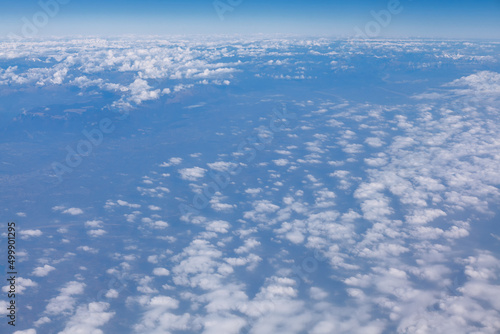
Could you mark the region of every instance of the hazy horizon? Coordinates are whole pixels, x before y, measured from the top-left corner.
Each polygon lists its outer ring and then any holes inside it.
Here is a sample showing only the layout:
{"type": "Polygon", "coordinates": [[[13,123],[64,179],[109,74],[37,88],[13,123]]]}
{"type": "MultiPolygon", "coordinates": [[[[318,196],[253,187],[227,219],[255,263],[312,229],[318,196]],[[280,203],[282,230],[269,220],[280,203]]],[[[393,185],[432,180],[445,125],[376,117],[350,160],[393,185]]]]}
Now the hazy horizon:
{"type": "Polygon", "coordinates": [[[0,6],[0,38],[16,35],[20,37],[35,37],[88,35],[105,37],[132,34],[142,35],[213,34],[296,34],[318,36],[347,37],[360,36],[360,30],[366,37],[407,38],[500,38],[500,1],[442,1],[437,4],[429,1],[355,1],[348,3],[317,1],[312,2],[298,1],[275,1],[271,3],[260,1],[223,0],[182,2],[149,0],[139,3],[130,1],[122,2],[111,0],[100,2],[94,1],[42,0],[25,3],[5,2],[0,6]],[[371,30],[371,34],[363,33],[371,30]]]}

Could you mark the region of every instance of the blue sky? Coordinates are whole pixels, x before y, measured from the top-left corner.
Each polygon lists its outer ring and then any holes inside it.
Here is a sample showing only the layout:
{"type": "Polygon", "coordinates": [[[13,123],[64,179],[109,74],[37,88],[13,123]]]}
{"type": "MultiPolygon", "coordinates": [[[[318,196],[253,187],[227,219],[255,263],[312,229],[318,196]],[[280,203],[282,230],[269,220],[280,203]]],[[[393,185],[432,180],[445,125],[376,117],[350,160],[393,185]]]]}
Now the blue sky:
{"type": "MultiPolygon", "coordinates": [[[[213,0],[145,0],[141,1],[89,0],[71,0],[66,4],[60,4],[58,13],[49,19],[47,24],[40,26],[36,35],[75,35],[168,34],[197,33],[216,33],[221,34],[244,33],[282,33],[341,36],[353,35],[357,26],[363,32],[368,23],[375,20],[370,11],[379,12],[388,9],[388,1],[327,1],[283,0],[274,1],[252,0],[220,0],[219,4],[225,4],[227,10],[216,11],[213,0]]],[[[377,31],[376,37],[449,37],[500,38],[500,0],[468,1],[456,1],[400,0],[402,11],[391,16],[391,23],[377,31]]],[[[7,0],[0,3],[0,36],[6,36],[10,33],[21,35],[26,22],[34,23],[33,17],[42,10],[38,1],[20,1],[7,0]]],[[[41,2],[48,2],[57,0],[41,0],[41,2]]]]}

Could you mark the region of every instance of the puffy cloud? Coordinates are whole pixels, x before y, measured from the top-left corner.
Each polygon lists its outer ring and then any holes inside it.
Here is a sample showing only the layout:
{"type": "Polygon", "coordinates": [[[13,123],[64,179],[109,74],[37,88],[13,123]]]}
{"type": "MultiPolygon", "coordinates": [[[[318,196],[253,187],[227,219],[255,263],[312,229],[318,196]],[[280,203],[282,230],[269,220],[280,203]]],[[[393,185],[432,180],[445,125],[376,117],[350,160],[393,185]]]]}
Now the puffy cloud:
{"type": "Polygon", "coordinates": [[[160,166],[161,167],[168,167],[176,165],[180,165],[178,164],[182,163],[183,159],[179,157],[172,157],[171,159],[170,157],[168,164],[167,162],[163,162],[160,166]]]}
{"type": "Polygon", "coordinates": [[[43,234],[41,230],[37,229],[29,229],[27,230],[22,230],[20,231],[21,239],[26,239],[30,237],[38,237],[42,235],[43,234]]]}
{"type": "Polygon", "coordinates": [[[411,224],[426,224],[434,220],[439,217],[443,216],[447,216],[445,212],[439,209],[427,209],[423,210],[418,210],[414,212],[411,216],[407,216],[407,221],[411,224]]]}
{"type": "Polygon", "coordinates": [[[13,334],[35,334],[37,333],[35,329],[28,329],[26,330],[21,330],[13,332],[13,334]]]}
{"type": "MultiPolygon", "coordinates": [[[[16,293],[23,294],[28,287],[34,287],[38,286],[38,284],[30,279],[26,279],[22,277],[17,277],[16,275],[15,284],[15,289],[16,293]]],[[[10,284],[2,287],[2,291],[7,293],[10,289],[10,284]]]]}
{"type": "Polygon", "coordinates": [[[266,215],[276,212],[280,207],[276,205],[267,200],[260,200],[256,201],[252,204],[254,208],[252,211],[248,211],[244,213],[244,218],[253,220],[257,222],[270,222],[266,215]]]}
{"type": "Polygon", "coordinates": [[[57,315],[63,313],[67,313],[73,311],[75,306],[76,300],[73,296],[83,294],[86,285],[83,283],[75,281],[72,281],[67,283],[64,287],[60,289],[60,294],[54,298],[50,299],[45,309],[45,312],[50,315],[57,315]]]}
{"type": "Polygon", "coordinates": [[[190,326],[189,321],[191,320],[191,316],[187,313],[181,315],[177,315],[171,312],[179,307],[179,301],[168,296],[156,296],[149,298],[140,298],[136,300],[145,310],[140,322],[134,326],[133,330],[137,333],[169,333],[178,330],[187,330],[190,326]]]}
{"type": "Polygon", "coordinates": [[[39,327],[40,326],[51,322],[51,319],[45,316],[38,319],[38,320],[33,323],[35,327],[39,327]]]}
{"type": "Polygon", "coordinates": [[[116,202],[118,205],[127,207],[132,208],[139,208],[142,206],[139,204],[129,203],[129,202],[121,200],[117,200],[116,202]]]}
{"type": "Polygon", "coordinates": [[[280,159],[274,160],[272,161],[278,166],[285,166],[290,163],[289,162],[287,159],[283,159],[284,158],[280,159]]]}
{"type": "Polygon", "coordinates": [[[229,228],[232,226],[226,221],[218,220],[214,221],[212,221],[208,223],[207,223],[206,227],[207,231],[211,231],[219,233],[227,233],[229,228]]]}
{"type": "Polygon", "coordinates": [[[310,288],[310,292],[311,298],[312,298],[316,300],[321,300],[326,298],[329,294],[324,290],[320,288],[316,287],[312,287],[310,288]]]}
{"type": "Polygon", "coordinates": [[[165,268],[160,268],[160,267],[158,268],[154,268],[153,273],[156,276],[166,276],[170,275],[170,271],[165,268]]]}
{"type": "Polygon", "coordinates": [[[107,291],[105,295],[106,298],[118,298],[119,294],[119,292],[118,291],[114,289],[111,289],[107,291]]]}
{"type": "Polygon", "coordinates": [[[61,212],[63,213],[71,215],[78,215],[83,214],[83,210],[79,208],[71,207],[73,208],[69,208],[61,212]]]}
{"type": "Polygon", "coordinates": [[[49,265],[45,265],[42,267],[37,267],[33,270],[32,275],[36,276],[41,277],[47,276],[51,271],[55,270],[55,268],[49,265]]]}
{"type": "MultiPolygon", "coordinates": [[[[330,100],[326,97],[290,102],[302,115],[275,146],[261,152],[258,163],[253,164],[255,178],[245,178],[210,199],[211,209],[188,221],[197,225],[181,228],[172,222],[169,229],[189,245],[181,249],[172,236],[163,233],[168,224],[159,214],[158,206],[150,204],[145,218],[131,198],[105,202],[109,214],[139,224],[139,233],[169,241],[168,252],[159,251],[156,241],[146,245],[124,238],[128,252],[141,249],[142,254],[112,254],[123,274],[135,279],[139,295],[127,298],[142,311],[132,330],[138,333],[200,332],[211,333],[249,332],[254,333],[384,333],[390,331],[409,333],[498,333],[500,268],[494,255],[479,249],[492,247],[455,240],[478,234],[477,220],[493,218],[499,196],[498,125],[492,121],[498,117],[498,73],[483,71],[455,80],[433,92],[414,95],[411,105],[379,105],[330,100]],[[303,280],[291,276],[292,266],[310,251],[319,265],[303,280]],[[130,261],[141,257],[153,264],[151,277],[132,272],[130,261]],[[268,278],[263,283],[253,279],[257,272],[250,272],[262,261],[268,278]],[[330,280],[346,284],[339,300],[331,288],[330,280]],[[160,267],[168,257],[168,269],[160,267]],[[167,289],[169,296],[159,294],[167,289]]],[[[48,60],[42,68],[29,70],[22,66],[0,69],[0,84],[38,86],[67,84],[79,87],[82,95],[106,91],[118,96],[115,106],[129,107],[163,97],[174,99],[184,90],[202,84],[227,85],[239,66],[249,66],[260,80],[267,75],[278,79],[307,78],[310,64],[326,64],[335,71],[355,71],[356,58],[379,56],[384,51],[398,63],[400,59],[432,50],[432,57],[424,57],[411,66],[428,68],[446,60],[488,62],[476,54],[494,51],[494,43],[428,42],[397,40],[348,41],[344,48],[348,54],[332,52],[332,41],[312,39],[236,39],[231,40],[146,40],[139,45],[125,40],[60,41],[39,43],[5,44],[0,59],[21,55],[48,60]],[[306,64],[294,60],[305,51],[312,60],[306,64]],[[292,73],[274,73],[276,64],[283,70],[293,67],[292,73]],[[104,73],[120,72],[121,83],[104,73]],[[226,63],[231,59],[245,59],[245,63],[226,63]],[[263,65],[272,72],[259,74],[263,65]],[[56,47],[57,55],[50,55],[56,47]]],[[[162,199],[163,207],[170,207],[169,200],[181,195],[169,191],[163,168],[175,166],[183,180],[198,181],[211,171],[226,172],[237,166],[234,162],[219,161],[207,164],[198,153],[158,161],[149,177],[138,178],[137,194],[162,199]],[[181,168],[184,160],[192,158],[209,167],[181,168]]],[[[45,313],[70,316],[63,332],[101,333],[112,315],[107,304],[76,305],[76,295],[84,293],[77,288],[66,289],[50,300],[45,313]]],[[[84,223],[90,237],[105,234],[101,220],[84,223]]],[[[22,238],[42,235],[41,230],[21,230],[22,238]]],[[[105,298],[118,298],[118,289],[108,289],[105,298]]],[[[94,248],[80,244],[74,247],[80,251],[97,252],[94,248]]],[[[190,102],[187,110],[203,107],[204,103],[190,102]]],[[[244,133],[243,129],[225,130],[224,135],[244,133]]],[[[66,207],[56,206],[53,211],[70,213],[66,207]]],[[[256,129],[268,139],[274,134],[256,129]]],[[[202,185],[190,185],[194,191],[202,191],[202,185]]],[[[43,272],[50,266],[45,265],[34,269],[43,272]]]]}
{"type": "Polygon", "coordinates": [[[99,220],[94,220],[90,221],[86,221],[85,224],[86,227],[97,228],[102,227],[103,222],[99,220]]]}
{"type": "Polygon", "coordinates": [[[217,161],[219,162],[210,163],[206,164],[212,169],[221,172],[225,172],[234,171],[238,165],[236,163],[232,162],[217,161]]]}
{"type": "Polygon", "coordinates": [[[192,181],[196,181],[201,178],[203,178],[207,170],[199,167],[195,167],[191,168],[187,168],[181,169],[179,171],[182,179],[192,181]]]}
{"type": "Polygon", "coordinates": [[[222,257],[222,253],[218,250],[206,240],[198,239],[194,239],[191,243],[179,256],[172,258],[179,262],[172,270],[174,284],[193,287],[199,287],[203,289],[212,289],[218,287],[222,284],[221,279],[227,274],[232,272],[232,268],[226,264],[217,261],[222,257]]]}
{"type": "Polygon", "coordinates": [[[98,328],[108,323],[115,314],[115,312],[108,312],[109,304],[102,302],[94,302],[86,305],[82,305],[78,307],[75,313],[68,321],[65,325],[65,329],[59,333],[62,334],[89,333],[96,334],[100,334],[105,333],[98,328]]]}
{"type": "Polygon", "coordinates": [[[93,237],[97,237],[102,236],[107,233],[104,229],[97,229],[95,230],[90,230],[86,233],[90,236],[93,237]]]}
{"type": "Polygon", "coordinates": [[[81,246],[77,247],[77,249],[82,251],[95,254],[98,253],[98,250],[94,248],[84,245],[85,246],[81,246]]]}
{"type": "Polygon", "coordinates": [[[365,139],[365,142],[372,147],[380,147],[385,144],[384,143],[380,138],[376,137],[370,137],[365,139]]]}
{"type": "Polygon", "coordinates": [[[225,212],[233,210],[236,206],[237,205],[234,205],[226,203],[222,203],[221,200],[224,199],[220,196],[214,196],[210,201],[211,208],[218,212],[225,212]]]}
{"type": "Polygon", "coordinates": [[[466,86],[469,88],[455,91],[460,94],[475,94],[479,96],[482,95],[489,95],[500,96],[500,73],[489,71],[481,71],[474,74],[467,76],[462,77],[453,81],[446,85],[451,86],[466,86]]]}

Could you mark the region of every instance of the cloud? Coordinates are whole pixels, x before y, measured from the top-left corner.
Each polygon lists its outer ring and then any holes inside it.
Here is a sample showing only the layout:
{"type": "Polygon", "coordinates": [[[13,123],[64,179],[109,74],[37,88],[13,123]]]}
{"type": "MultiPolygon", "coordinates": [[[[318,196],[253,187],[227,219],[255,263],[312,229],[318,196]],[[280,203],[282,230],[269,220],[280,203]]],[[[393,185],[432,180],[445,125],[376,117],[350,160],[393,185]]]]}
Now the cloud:
{"type": "Polygon", "coordinates": [[[45,309],[45,313],[52,315],[58,315],[62,313],[70,313],[74,308],[75,302],[76,304],[76,299],[71,296],[84,294],[83,293],[86,285],[83,283],[75,281],[71,281],[59,290],[60,294],[54,298],[50,299],[45,309]]]}
{"type": "Polygon", "coordinates": [[[481,95],[487,95],[500,96],[500,73],[489,71],[481,71],[474,74],[457,79],[446,85],[447,86],[465,86],[469,88],[467,89],[456,90],[455,92],[459,94],[475,94],[479,97],[481,95]]]}
{"type": "Polygon", "coordinates": [[[179,307],[179,301],[168,296],[163,296],[160,295],[149,298],[139,298],[134,300],[145,310],[139,323],[133,327],[135,333],[170,333],[176,331],[187,331],[191,326],[189,323],[191,316],[187,313],[181,315],[177,315],[171,312],[179,307]]]}
{"type": "Polygon", "coordinates": [[[65,328],[58,334],[66,334],[85,333],[100,334],[105,333],[98,328],[108,323],[115,314],[115,312],[108,312],[109,304],[102,302],[94,302],[86,305],[82,305],[78,307],[75,313],[68,321],[65,325],[65,328]]]}
{"type": "Polygon", "coordinates": [[[312,287],[310,288],[310,292],[311,298],[312,298],[316,300],[320,300],[324,299],[329,295],[328,292],[327,292],[320,288],[316,287],[312,287]]]}
{"type": "Polygon", "coordinates": [[[202,289],[212,289],[222,286],[222,278],[227,274],[232,273],[232,269],[229,265],[216,261],[222,257],[222,253],[207,241],[200,239],[196,239],[191,242],[190,246],[185,248],[183,252],[172,259],[178,263],[172,270],[174,283],[183,286],[189,286],[193,288],[198,287],[202,289]]]}
{"type": "Polygon", "coordinates": [[[26,330],[21,330],[13,332],[13,334],[35,334],[37,333],[35,329],[28,329],[26,330]]]}
{"type": "Polygon", "coordinates": [[[87,231],[87,234],[92,237],[97,237],[105,235],[108,232],[103,229],[97,229],[95,230],[91,230],[87,231]]]}
{"type": "Polygon", "coordinates": [[[181,176],[182,179],[191,181],[195,181],[204,176],[207,170],[199,167],[194,167],[192,168],[188,168],[180,169],[179,172],[181,176]]]}
{"type": "Polygon", "coordinates": [[[102,227],[103,222],[99,220],[94,220],[90,221],[86,221],[85,224],[86,227],[97,228],[102,227]]]}
{"type": "Polygon", "coordinates": [[[287,159],[283,159],[284,158],[280,159],[274,160],[272,161],[278,166],[285,166],[290,163],[289,162],[287,159]]]}
{"type": "Polygon", "coordinates": [[[408,223],[413,224],[426,224],[434,220],[439,217],[443,216],[447,216],[445,212],[439,209],[427,209],[423,210],[416,210],[411,216],[407,216],[407,219],[408,223]]]}
{"type": "Polygon", "coordinates": [[[209,202],[210,204],[212,209],[218,212],[227,212],[232,210],[237,206],[235,205],[234,205],[226,203],[222,203],[221,200],[223,200],[223,197],[219,196],[213,196],[209,202]]]}
{"type": "Polygon", "coordinates": [[[84,245],[85,246],[81,246],[77,247],[77,250],[79,250],[90,253],[94,254],[98,253],[98,250],[94,248],[84,245]]]}
{"type": "Polygon", "coordinates": [[[376,137],[370,137],[365,139],[365,142],[372,147],[376,147],[376,148],[380,147],[385,144],[384,143],[380,138],[376,137]]]}
{"type": "Polygon", "coordinates": [[[51,271],[55,270],[55,268],[49,265],[45,265],[42,267],[37,267],[33,270],[32,275],[36,276],[41,277],[47,276],[51,271]]]}
{"type": "Polygon", "coordinates": [[[260,188],[249,188],[245,190],[245,193],[252,195],[256,195],[260,193],[263,190],[260,188]]]}
{"type": "Polygon", "coordinates": [[[206,229],[209,231],[211,231],[219,233],[227,233],[229,228],[232,226],[226,221],[218,220],[215,221],[212,221],[206,224],[206,229]]]}
{"type": "Polygon", "coordinates": [[[105,295],[106,298],[118,298],[119,294],[119,292],[118,291],[114,289],[111,289],[107,291],[105,295]]]}
{"type": "MultiPolygon", "coordinates": [[[[478,220],[491,220],[498,207],[500,176],[498,169],[498,113],[498,72],[482,71],[458,79],[447,85],[438,87],[439,93],[412,94],[412,103],[381,105],[333,99],[327,96],[289,102],[302,118],[268,150],[262,151],[250,177],[246,177],[210,199],[211,208],[200,213],[183,227],[160,216],[160,206],[146,204],[148,211],[133,211],[142,205],[130,203],[139,195],[162,199],[162,209],[169,211],[170,201],[182,195],[163,186],[176,180],[167,179],[164,168],[175,167],[183,180],[198,181],[212,171],[227,172],[238,165],[233,162],[206,162],[200,154],[180,151],[181,156],[157,161],[146,178],[138,176],[135,195],[104,204],[111,219],[138,223],[140,234],[168,242],[168,250],[158,250],[158,243],[143,244],[124,238],[124,249],[109,255],[118,265],[109,272],[128,276],[137,282],[137,292],[127,297],[127,306],[140,311],[130,329],[137,333],[203,332],[208,333],[386,333],[452,333],[497,332],[499,328],[498,278],[500,274],[497,256],[480,249],[492,246],[458,239],[479,233],[478,220]],[[302,265],[313,258],[318,266],[308,267],[306,279],[294,276],[294,265],[302,265]],[[193,158],[207,168],[181,168],[184,160],[193,158]],[[143,269],[150,272],[132,271],[132,260],[147,259],[143,269]],[[257,280],[256,266],[261,265],[267,279],[257,280]]],[[[388,56],[401,65],[410,53],[417,56],[412,66],[417,69],[459,65],[465,69],[494,63],[483,58],[498,46],[487,42],[427,42],[407,40],[337,41],[325,39],[243,38],[234,37],[230,40],[214,38],[207,40],[176,39],[160,40],[93,39],[15,43],[5,43],[0,59],[41,59],[45,65],[38,69],[12,66],[0,70],[0,82],[10,88],[61,85],[75,86],[84,98],[105,92],[118,97],[115,106],[131,107],[159,98],[177,101],[185,90],[202,84],[221,85],[238,75],[237,68],[252,69],[256,78],[308,79],[311,64],[324,65],[334,71],[356,71],[357,61],[388,56]],[[343,46],[347,53],[329,52],[333,44],[343,46]],[[299,61],[306,53],[311,62],[299,61]],[[229,62],[242,58],[241,64],[229,62]]],[[[106,303],[76,305],[77,297],[84,294],[83,288],[76,286],[50,298],[46,313],[65,317],[64,332],[102,333],[113,315],[106,303]]],[[[94,238],[105,233],[103,221],[86,221],[86,233],[94,238]]],[[[96,253],[95,245],[75,244],[73,249],[96,253]]],[[[48,247],[41,255],[40,263],[56,263],[49,259],[53,251],[48,247]]],[[[224,136],[245,134],[245,129],[224,130],[224,136]]],[[[118,289],[107,288],[105,298],[118,298],[118,289]]],[[[41,236],[41,230],[28,230],[21,238],[41,236]]],[[[267,120],[258,116],[250,119],[248,125],[267,120]]],[[[57,205],[52,210],[63,213],[71,209],[57,205]]],[[[202,185],[191,184],[191,190],[202,191],[202,185]]],[[[49,265],[40,265],[35,271],[45,272],[49,265]]],[[[204,106],[197,101],[186,103],[192,107],[204,106]]],[[[25,281],[25,287],[37,285],[32,281],[25,281]]],[[[70,273],[83,280],[83,273],[70,273]]],[[[425,84],[432,90],[433,81],[425,84]]]]}
{"type": "Polygon", "coordinates": [[[251,211],[244,212],[244,219],[250,219],[257,222],[270,222],[266,215],[276,212],[280,207],[272,203],[268,200],[259,200],[252,203],[254,209],[251,211]]]}
{"type": "Polygon", "coordinates": [[[156,268],[153,270],[153,274],[156,276],[169,276],[170,274],[169,270],[168,270],[165,268],[156,268]]]}
{"type": "MultiPolygon", "coordinates": [[[[30,279],[24,279],[26,278],[16,276],[15,287],[15,289],[16,293],[23,294],[28,287],[34,287],[38,286],[38,284],[30,279]]],[[[2,287],[2,291],[6,293],[10,290],[10,284],[2,287]]],[[[9,276],[6,277],[9,278],[9,276]]]]}
{"type": "Polygon", "coordinates": [[[43,234],[41,230],[35,229],[29,229],[27,230],[22,230],[20,231],[21,239],[26,239],[30,237],[38,237],[42,235],[43,234]]]}
{"type": "Polygon", "coordinates": [[[116,202],[118,205],[127,207],[132,208],[140,208],[141,206],[140,204],[136,204],[130,203],[126,201],[121,200],[117,200],[116,202]]]}
{"type": "Polygon", "coordinates": [[[221,172],[227,172],[234,171],[238,165],[235,163],[231,162],[217,161],[219,162],[210,163],[206,164],[212,169],[221,172]]]}
{"type": "Polygon", "coordinates": [[[62,212],[62,213],[72,215],[78,215],[83,214],[83,210],[79,208],[71,207],[73,208],[69,208],[63,211],[62,212]]]}
{"type": "Polygon", "coordinates": [[[170,157],[168,164],[167,162],[163,162],[160,166],[161,167],[168,167],[181,164],[183,160],[182,158],[178,157],[172,157],[171,159],[170,157]]]}
{"type": "Polygon", "coordinates": [[[39,327],[40,326],[51,322],[51,319],[45,316],[38,319],[38,320],[33,323],[33,324],[35,327],[39,327]]]}

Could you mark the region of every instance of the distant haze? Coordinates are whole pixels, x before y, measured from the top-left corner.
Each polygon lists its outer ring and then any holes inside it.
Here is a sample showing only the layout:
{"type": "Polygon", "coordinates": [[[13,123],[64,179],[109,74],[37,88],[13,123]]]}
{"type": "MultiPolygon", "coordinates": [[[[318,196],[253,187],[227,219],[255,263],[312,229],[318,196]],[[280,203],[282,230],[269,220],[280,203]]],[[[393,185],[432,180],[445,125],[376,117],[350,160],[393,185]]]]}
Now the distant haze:
{"type": "Polygon", "coordinates": [[[27,37],[81,35],[98,35],[103,36],[133,34],[152,34],[157,35],[180,34],[222,34],[273,33],[319,35],[346,37],[368,32],[367,37],[432,37],[455,38],[500,38],[500,0],[470,1],[431,1],[427,0],[375,1],[309,1],[289,0],[285,1],[239,0],[196,0],[192,1],[150,0],[137,1],[93,0],[49,0],[16,2],[11,0],[0,3],[0,37],[15,36],[27,37]]]}

